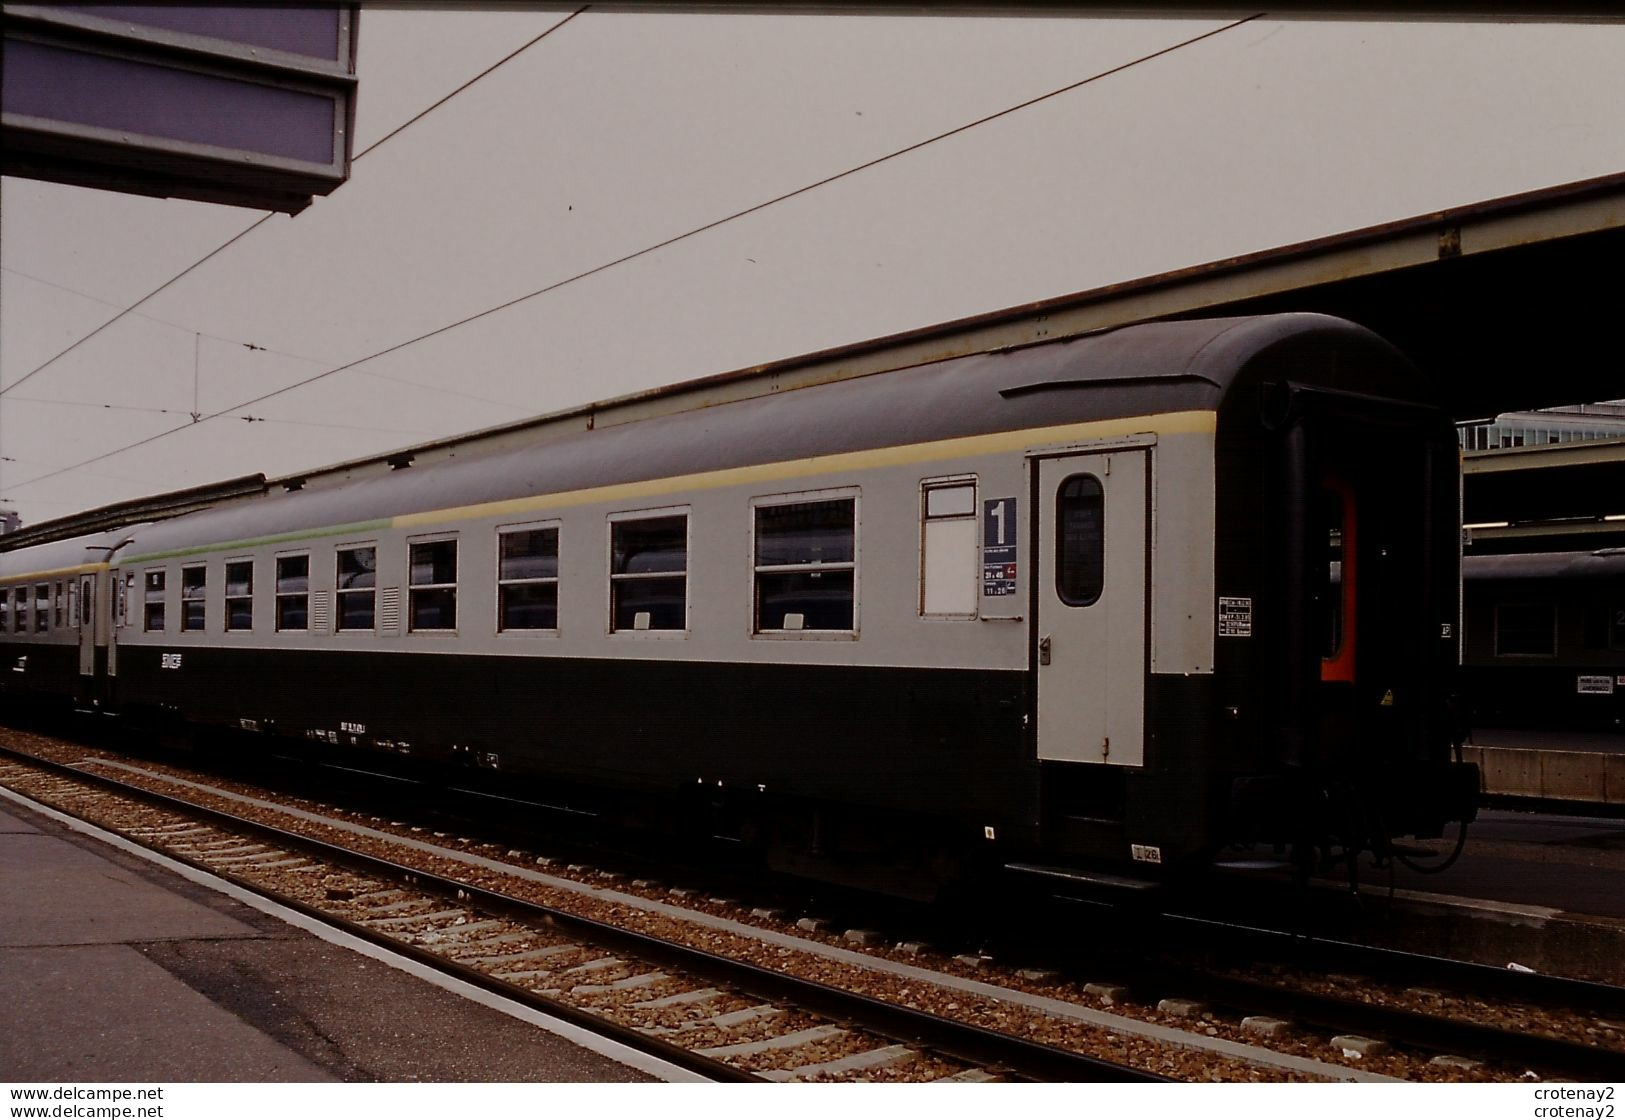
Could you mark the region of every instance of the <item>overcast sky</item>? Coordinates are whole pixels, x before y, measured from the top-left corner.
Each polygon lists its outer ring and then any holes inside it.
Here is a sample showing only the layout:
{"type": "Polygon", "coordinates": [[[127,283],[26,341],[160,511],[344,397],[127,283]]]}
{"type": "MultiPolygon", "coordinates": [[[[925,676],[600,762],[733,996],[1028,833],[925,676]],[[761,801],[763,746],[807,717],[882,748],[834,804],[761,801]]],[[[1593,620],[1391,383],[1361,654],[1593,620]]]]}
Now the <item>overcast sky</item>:
{"type": "MultiPolygon", "coordinates": [[[[236,406],[1017,104],[1222,28],[1230,21],[585,13],[571,21],[360,159],[349,182],[296,217],[277,215],[133,313],[0,397],[0,500],[32,523],[117,500],[259,471],[272,476],[642,389],[1452,206],[1625,169],[1625,25],[1251,21],[353,368],[245,408],[236,406]],[[135,451],[107,453],[178,427],[135,451]],[[192,425],[190,411],[229,416],[192,425]]],[[[0,388],[13,383],[262,216],[254,211],[4,178],[0,217],[0,388]]],[[[566,16],[566,12],[364,10],[360,24],[357,152],[566,16]]]]}

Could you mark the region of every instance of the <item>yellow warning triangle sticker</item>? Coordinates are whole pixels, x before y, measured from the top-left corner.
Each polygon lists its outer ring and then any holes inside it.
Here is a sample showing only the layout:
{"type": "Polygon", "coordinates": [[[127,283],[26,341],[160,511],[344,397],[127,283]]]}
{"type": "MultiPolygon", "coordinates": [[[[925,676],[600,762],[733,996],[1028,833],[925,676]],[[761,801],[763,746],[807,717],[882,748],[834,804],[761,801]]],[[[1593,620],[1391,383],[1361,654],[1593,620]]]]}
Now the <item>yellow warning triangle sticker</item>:
{"type": "Polygon", "coordinates": [[[1389,689],[1384,692],[1380,702],[1380,706],[1393,706],[1394,700],[1392,689],[1389,689]]]}

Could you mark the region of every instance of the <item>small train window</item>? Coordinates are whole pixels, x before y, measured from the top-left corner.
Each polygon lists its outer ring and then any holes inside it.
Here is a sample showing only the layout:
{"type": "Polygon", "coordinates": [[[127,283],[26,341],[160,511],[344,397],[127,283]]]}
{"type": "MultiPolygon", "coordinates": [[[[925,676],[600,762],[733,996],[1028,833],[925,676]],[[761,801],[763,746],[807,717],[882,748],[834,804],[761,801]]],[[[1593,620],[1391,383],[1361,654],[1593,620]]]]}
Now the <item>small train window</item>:
{"type": "Polygon", "coordinates": [[[920,612],[923,616],[974,618],[976,613],[979,574],[976,508],[976,485],[973,479],[922,483],[921,577],[920,612]]]}
{"type": "Polygon", "coordinates": [[[276,630],[281,631],[306,631],[309,627],[309,554],[276,557],[275,565],[276,630]]]}
{"type": "Polygon", "coordinates": [[[853,497],[756,506],[754,513],[755,581],[754,609],[755,633],[771,633],[805,631],[853,633],[856,619],[856,501],[853,497]]]}
{"type": "Polygon", "coordinates": [[[11,626],[11,593],[4,589],[0,589],[0,633],[10,632],[11,626]]]}
{"type": "Polygon", "coordinates": [[[1503,657],[1513,656],[1550,657],[1556,654],[1556,611],[1553,603],[1502,603],[1495,606],[1495,655],[1503,657]]]}
{"type": "Polygon", "coordinates": [[[611,522],[610,613],[611,631],[682,631],[687,629],[686,575],[688,516],[684,514],[619,520],[611,522]]]}
{"type": "Polygon", "coordinates": [[[63,581],[57,581],[54,586],[53,610],[55,627],[62,628],[65,624],[64,604],[65,600],[65,589],[63,581]]]}
{"type": "Polygon", "coordinates": [[[253,628],[253,574],[254,564],[252,560],[230,561],[225,566],[225,630],[230,631],[247,631],[253,628]]]}
{"type": "Polygon", "coordinates": [[[457,587],[458,541],[454,538],[409,543],[409,629],[414,632],[455,630],[457,625],[457,587]]]}
{"type": "Polygon", "coordinates": [[[498,593],[498,631],[555,630],[558,624],[559,530],[556,526],[499,530],[498,593]]]}
{"type": "MultiPolygon", "coordinates": [[[[165,627],[165,600],[166,572],[160,569],[146,571],[144,579],[143,608],[143,630],[148,631],[163,631],[165,627]]],[[[82,608],[88,616],[90,607],[87,602],[82,608]]]]}
{"type": "Polygon", "coordinates": [[[205,622],[207,570],[204,565],[183,567],[181,571],[181,628],[183,632],[205,630],[205,622]]]}
{"type": "Polygon", "coordinates": [[[336,554],[336,581],[338,606],[336,627],[338,631],[371,631],[375,629],[376,605],[376,546],[369,545],[339,549],[336,554]]]}
{"type": "Polygon", "coordinates": [[[1088,606],[1098,601],[1103,591],[1104,573],[1104,497],[1101,482],[1091,474],[1072,475],[1062,482],[1057,492],[1056,505],[1055,569],[1057,594],[1061,601],[1072,606],[1088,606]]]}
{"type": "Polygon", "coordinates": [[[50,584],[38,584],[35,589],[34,616],[35,620],[34,625],[35,632],[45,632],[49,629],[50,613],[50,584]]]}

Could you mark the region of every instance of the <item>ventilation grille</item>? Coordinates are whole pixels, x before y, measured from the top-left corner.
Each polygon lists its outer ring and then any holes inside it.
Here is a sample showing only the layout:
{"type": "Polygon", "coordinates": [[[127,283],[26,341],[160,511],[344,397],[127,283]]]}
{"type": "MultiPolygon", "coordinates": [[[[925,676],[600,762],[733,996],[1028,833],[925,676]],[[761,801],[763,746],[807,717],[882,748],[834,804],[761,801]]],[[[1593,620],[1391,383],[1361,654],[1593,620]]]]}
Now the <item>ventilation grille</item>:
{"type": "Polygon", "coordinates": [[[312,632],[316,634],[328,634],[331,630],[331,604],[330,593],[326,591],[316,591],[311,594],[310,619],[310,627],[312,632]]]}
{"type": "Polygon", "coordinates": [[[398,635],[400,631],[400,587],[385,587],[380,590],[378,609],[378,628],[380,633],[386,635],[398,635]]]}

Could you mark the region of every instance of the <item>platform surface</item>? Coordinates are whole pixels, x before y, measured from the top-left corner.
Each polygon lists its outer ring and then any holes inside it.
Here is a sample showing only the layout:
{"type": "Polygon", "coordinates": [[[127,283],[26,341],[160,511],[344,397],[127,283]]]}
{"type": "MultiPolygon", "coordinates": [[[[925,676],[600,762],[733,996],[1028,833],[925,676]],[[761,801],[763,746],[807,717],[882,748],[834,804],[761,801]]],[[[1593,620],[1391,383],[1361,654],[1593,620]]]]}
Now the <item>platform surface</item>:
{"type": "MultiPolygon", "coordinates": [[[[1469,827],[1467,848],[1460,862],[1440,875],[1420,875],[1401,867],[1395,869],[1394,883],[1401,888],[1547,908],[1569,914],[1606,918],[1625,923],[1625,820],[1491,809],[1481,810],[1478,821],[1469,827]]],[[[1368,885],[1375,889],[1387,884],[1387,874],[1378,873],[1368,878],[1368,885]]]]}
{"type": "Polygon", "coordinates": [[[650,1077],[538,1028],[288,925],[280,920],[6,801],[0,804],[0,989],[6,996],[5,1030],[0,1030],[0,1082],[459,1081],[646,1081],[650,1077]]]}

